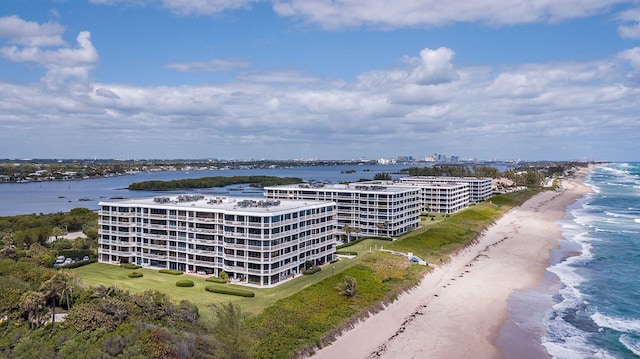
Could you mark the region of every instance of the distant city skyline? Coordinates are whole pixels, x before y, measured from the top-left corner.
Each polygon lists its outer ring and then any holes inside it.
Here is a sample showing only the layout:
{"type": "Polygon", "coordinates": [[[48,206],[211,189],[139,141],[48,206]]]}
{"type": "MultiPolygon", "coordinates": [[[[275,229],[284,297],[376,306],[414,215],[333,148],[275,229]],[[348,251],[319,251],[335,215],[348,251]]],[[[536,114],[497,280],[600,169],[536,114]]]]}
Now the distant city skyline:
{"type": "Polygon", "coordinates": [[[484,159],[637,161],[640,131],[640,6],[631,0],[559,0],[548,3],[474,0],[456,4],[432,0],[366,1],[243,0],[161,1],[131,0],[45,1],[4,1],[0,13],[0,158],[159,158],[378,159],[409,155],[417,159],[435,153],[484,159]]]}

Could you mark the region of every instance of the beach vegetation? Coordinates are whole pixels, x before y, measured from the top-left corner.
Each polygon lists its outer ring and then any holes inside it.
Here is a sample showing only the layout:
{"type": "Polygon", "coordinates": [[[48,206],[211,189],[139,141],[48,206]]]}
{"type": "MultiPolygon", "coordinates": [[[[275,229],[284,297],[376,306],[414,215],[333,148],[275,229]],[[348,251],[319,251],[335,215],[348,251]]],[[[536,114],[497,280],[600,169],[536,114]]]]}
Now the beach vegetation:
{"type": "Polygon", "coordinates": [[[215,344],[214,356],[217,358],[230,358],[239,359],[252,357],[250,355],[252,337],[246,334],[244,322],[240,306],[233,303],[226,303],[228,304],[212,305],[209,307],[213,312],[212,339],[215,344]]]}
{"type": "Polygon", "coordinates": [[[343,278],[343,282],[342,282],[335,287],[339,294],[343,296],[349,297],[353,297],[356,295],[357,281],[356,279],[350,276],[346,275],[343,278]]]}

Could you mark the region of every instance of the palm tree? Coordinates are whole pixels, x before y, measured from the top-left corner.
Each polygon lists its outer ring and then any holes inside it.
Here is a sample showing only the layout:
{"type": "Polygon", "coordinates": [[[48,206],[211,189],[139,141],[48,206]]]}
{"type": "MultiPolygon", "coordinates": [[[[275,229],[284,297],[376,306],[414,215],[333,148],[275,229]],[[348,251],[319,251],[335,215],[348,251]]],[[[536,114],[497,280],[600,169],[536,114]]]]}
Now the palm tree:
{"type": "Polygon", "coordinates": [[[347,237],[347,242],[350,242],[350,234],[352,233],[353,229],[350,225],[346,224],[342,226],[344,227],[342,228],[345,233],[347,237]]]}
{"type": "Polygon", "coordinates": [[[92,298],[103,299],[110,297],[113,293],[114,291],[114,287],[110,286],[111,287],[106,287],[100,284],[94,287],[93,288],[93,292],[91,296],[92,298]]]}
{"type": "Polygon", "coordinates": [[[40,290],[42,291],[46,301],[50,301],[53,313],[52,318],[52,330],[55,324],[56,306],[56,301],[60,299],[64,296],[66,296],[68,308],[69,308],[69,298],[72,290],[71,279],[71,275],[65,271],[57,271],[51,278],[43,283],[40,290]]]}
{"type": "Polygon", "coordinates": [[[345,275],[342,283],[335,287],[339,294],[345,296],[350,297],[354,297],[356,293],[356,285],[357,283],[355,278],[347,275],[345,275]]]}
{"type": "Polygon", "coordinates": [[[44,294],[39,292],[33,291],[28,291],[21,296],[20,303],[20,309],[24,312],[28,312],[28,317],[30,329],[37,329],[41,324],[41,319],[42,311],[46,306],[46,300],[44,294]]]}

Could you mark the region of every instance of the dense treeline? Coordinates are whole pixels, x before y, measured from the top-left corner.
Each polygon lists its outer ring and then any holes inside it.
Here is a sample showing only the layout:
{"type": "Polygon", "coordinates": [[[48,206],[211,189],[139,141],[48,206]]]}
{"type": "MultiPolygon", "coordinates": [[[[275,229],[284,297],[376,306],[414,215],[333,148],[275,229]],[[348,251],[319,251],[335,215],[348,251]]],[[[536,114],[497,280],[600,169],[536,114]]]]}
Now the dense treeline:
{"type": "Polygon", "coordinates": [[[214,177],[205,177],[193,179],[186,179],[166,181],[149,181],[132,183],[128,188],[131,190],[164,190],[187,189],[195,189],[217,187],[222,187],[237,184],[248,184],[255,187],[259,187],[301,183],[303,179],[292,177],[258,176],[233,176],[231,177],[218,176],[214,177]]]}
{"type": "MultiPolygon", "coordinates": [[[[163,160],[159,159],[139,160],[131,159],[127,160],[105,159],[67,159],[63,160],[49,159],[38,159],[18,160],[0,159],[0,183],[42,180],[60,180],[94,178],[125,174],[129,172],[146,171],[202,170],[237,169],[282,168],[309,166],[331,166],[356,163],[361,164],[366,163],[361,161],[339,160],[315,160],[311,161],[291,160],[239,160],[205,159],[196,160],[190,159],[183,159],[163,160]]],[[[376,161],[369,161],[370,165],[376,161]]]]}
{"type": "Polygon", "coordinates": [[[0,239],[3,245],[0,251],[0,255],[8,248],[12,246],[18,250],[23,249],[28,249],[32,244],[37,243],[43,246],[47,246],[47,241],[49,237],[60,237],[69,232],[82,231],[90,240],[97,240],[98,236],[97,220],[98,214],[85,208],[76,208],[67,213],[60,212],[51,214],[31,214],[0,217],[0,239]]]}
{"type": "Polygon", "coordinates": [[[207,357],[214,352],[208,330],[198,320],[198,308],[190,302],[173,303],[167,295],[156,291],[147,291],[143,293],[130,293],[114,287],[85,287],[80,285],[71,271],[45,268],[29,262],[18,262],[0,259],[0,352],[0,357],[23,358],[181,358],[207,357]],[[65,320],[57,323],[50,320],[57,310],[66,312],[65,320]]]}
{"type": "Polygon", "coordinates": [[[413,167],[401,170],[401,173],[411,176],[436,176],[459,177],[483,177],[498,178],[500,174],[497,168],[488,166],[466,165],[434,165],[436,166],[419,168],[417,167],[413,167]]]}

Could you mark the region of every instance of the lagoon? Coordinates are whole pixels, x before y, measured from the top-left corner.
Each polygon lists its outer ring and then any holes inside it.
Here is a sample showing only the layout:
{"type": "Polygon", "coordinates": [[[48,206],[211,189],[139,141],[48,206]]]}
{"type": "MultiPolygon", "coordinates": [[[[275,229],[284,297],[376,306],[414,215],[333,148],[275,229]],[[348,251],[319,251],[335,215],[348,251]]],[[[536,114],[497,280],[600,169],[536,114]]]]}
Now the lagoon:
{"type": "MultiPolygon", "coordinates": [[[[15,183],[0,184],[0,216],[10,216],[22,214],[66,212],[79,207],[97,210],[99,202],[113,198],[133,198],[159,195],[159,192],[149,191],[131,191],[126,188],[132,183],[153,180],[167,181],[171,180],[218,176],[244,176],[257,175],[301,178],[305,181],[315,181],[331,183],[352,182],[362,179],[372,179],[376,173],[389,172],[394,179],[401,176],[396,173],[404,168],[412,167],[414,165],[338,165],[336,166],[316,166],[266,169],[202,170],[141,172],[133,174],[85,180],[15,183]]],[[[236,196],[262,197],[262,191],[242,185],[234,185],[230,187],[172,191],[162,193],[180,193],[189,192],[236,196]]]]}

